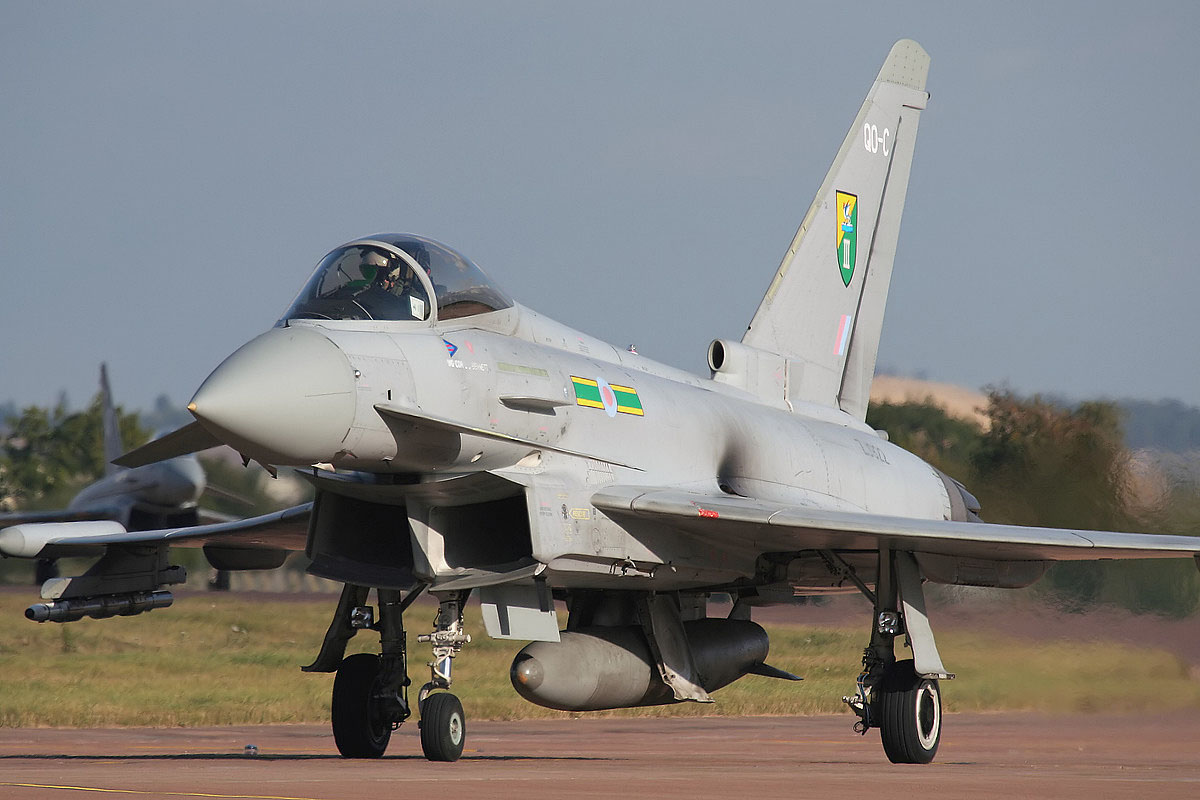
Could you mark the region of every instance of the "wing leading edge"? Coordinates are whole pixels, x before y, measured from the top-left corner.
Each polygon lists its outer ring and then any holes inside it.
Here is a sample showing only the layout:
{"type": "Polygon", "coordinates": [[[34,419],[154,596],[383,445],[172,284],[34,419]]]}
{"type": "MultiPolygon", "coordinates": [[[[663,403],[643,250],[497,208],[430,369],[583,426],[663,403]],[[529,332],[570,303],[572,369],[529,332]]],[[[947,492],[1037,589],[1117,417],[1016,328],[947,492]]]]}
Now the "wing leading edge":
{"type": "Polygon", "coordinates": [[[311,502],[257,517],[216,524],[142,531],[127,531],[117,522],[88,523],[84,522],[17,525],[0,530],[0,554],[23,558],[60,557],[87,553],[103,546],[161,543],[196,547],[207,544],[255,548],[303,550],[306,544],[308,523],[313,506],[311,502]]]}
{"type": "Polygon", "coordinates": [[[996,561],[1050,561],[1167,558],[1196,558],[1200,565],[1200,537],[1192,536],[1028,527],[985,523],[916,519],[788,505],[730,495],[688,492],[669,488],[614,486],[597,493],[592,499],[593,505],[611,516],[651,519],[696,536],[722,541],[734,540],[768,553],[806,549],[873,550],[885,543],[895,550],[996,561]]]}

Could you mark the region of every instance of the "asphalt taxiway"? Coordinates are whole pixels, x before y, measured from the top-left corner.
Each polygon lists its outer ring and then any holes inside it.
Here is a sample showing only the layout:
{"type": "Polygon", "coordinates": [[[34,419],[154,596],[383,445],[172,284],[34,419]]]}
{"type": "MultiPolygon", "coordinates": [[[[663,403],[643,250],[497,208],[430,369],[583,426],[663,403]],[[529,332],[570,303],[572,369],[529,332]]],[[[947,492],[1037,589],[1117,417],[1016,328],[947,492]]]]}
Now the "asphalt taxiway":
{"type": "Polygon", "coordinates": [[[512,722],[470,722],[466,754],[455,764],[433,764],[422,759],[416,725],[408,723],[396,733],[385,759],[348,760],[338,757],[328,727],[311,725],[185,729],[0,729],[0,797],[33,800],[80,797],[131,798],[225,798],[311,800],[400,797],[539,799],[637,797],[655,798],[852,796],[1014,798],[1200,797],[1200,720],[1193,712],[1146,716],[1092,715],[1052,716],[1024,713],[946,715],[943,744],[934,765],[897,767],[886,762],[875,731],[863,738],[850,731],[852,716],[661,719],[584,718],[512,722]]]}

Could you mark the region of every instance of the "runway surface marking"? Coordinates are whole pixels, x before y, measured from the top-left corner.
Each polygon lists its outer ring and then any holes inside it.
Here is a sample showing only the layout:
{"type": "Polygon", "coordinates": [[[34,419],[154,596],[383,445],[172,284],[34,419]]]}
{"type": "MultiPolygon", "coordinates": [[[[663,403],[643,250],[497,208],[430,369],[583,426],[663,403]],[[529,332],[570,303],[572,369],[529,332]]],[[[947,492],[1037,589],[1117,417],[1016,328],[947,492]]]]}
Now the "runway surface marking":
{"type": "Polygon", "coordinates": [[[418,731],[410,726],[392,737],[392,755],[375,761],[339,758],[331,732],[323,725],[248,726],[198,729],[0,729],[0,797],[16,800],[84,800],[89,796],[131,800],[378,800],[382,797],[436,797],[440,800],[551,800],[622,797],[635,785],[656,800],[698,800],[711,797],[780,797],[794,795],[798,784],[810,796],[847,797],[867,784],[888,786],[892,796],[942,800],[1012,800],[1017,797],[1093,800],[1099,797],[1175,800],[1195,796],[1200,782],[1200,715],[1188,709],[1149,715],[1094,714],[1058,716],[1033,713],[949,714],[946,724],[954,728],[934,763],[925,767],[894,766],[887,761],[876,738],[855,736],[848,729],[847,716],[641,719],[591,718],[474,723],[473,752],[454,766],[427,762],[422,756],[418,731]],[[257,758],[242,754],[248,741],[258,746],[257,758]]]}
{"type": "Polygon", "coordinates": [[[147,795],[171,797],[217,798],[221,800],[320,800],[317,798],[311,798],[288,796],[265,796],[259,795],[200,793],[195,792],[149,791],[128,789],[23,783],[0,782],[0,786],[19,788],[29,788],[134,795],[147,795]]]}

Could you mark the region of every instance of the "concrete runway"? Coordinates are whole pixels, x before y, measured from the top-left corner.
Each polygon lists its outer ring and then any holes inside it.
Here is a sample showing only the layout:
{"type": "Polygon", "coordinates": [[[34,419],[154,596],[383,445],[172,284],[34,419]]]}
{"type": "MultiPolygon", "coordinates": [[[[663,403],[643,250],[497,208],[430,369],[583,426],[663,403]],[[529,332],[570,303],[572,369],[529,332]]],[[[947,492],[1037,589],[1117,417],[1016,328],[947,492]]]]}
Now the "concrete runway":
{"type": "Polygon", "coordinates": [[[1200,719],[1189,712],[1145,717],[1106,715],[1056,716],[1007,713],[947,715],[938,759],[930,766],[893,766],[885,760],[876,731],[863,738],[851,732],[852,716],[654,719],[566,718],[548,721],[468,722],[467,752],[457,764],[433,764],[422,759],[416,725],[410,721],[395,734],[385,759],[354,761],[338,758],[329,728],[315,725],[189,729],[0,729],[0,797],[27,800],[99,796],[108,798],[187,797],[315,800],[433,797],[443,800],[646,797],[655,798],[803,797],[1048,798],[1200,797],[1200,719]],[[244,755],[245,744],[257,745],[258,756],[244,755]]]}

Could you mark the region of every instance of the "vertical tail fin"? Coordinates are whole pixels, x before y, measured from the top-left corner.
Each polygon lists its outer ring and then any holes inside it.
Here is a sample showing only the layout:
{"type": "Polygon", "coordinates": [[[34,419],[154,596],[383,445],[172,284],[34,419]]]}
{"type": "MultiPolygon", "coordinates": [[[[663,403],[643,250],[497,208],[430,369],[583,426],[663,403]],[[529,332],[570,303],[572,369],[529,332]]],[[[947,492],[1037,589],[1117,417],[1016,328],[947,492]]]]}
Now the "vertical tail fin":
{"type": "Polygon", "coordinates": [[[741,342],[757,349],[779,354],[787,360],[786,394],[789,401],[805,401],[838,407],[862,420],[866,412],[920,114],[928,99],[925,86],[930,56],[913,40],[901,40],[893,46],[752,320],[741,342]]]}
{"type": "Polygon", "coordinates": [[[100,367],[100,392],[102,407],[102,427],[105,467],[106,474],[111,474],[121,469],[111,463],[124,453],[117,416],[113,405],[107,372],[106,364],[102,363],[100,367]]]}

